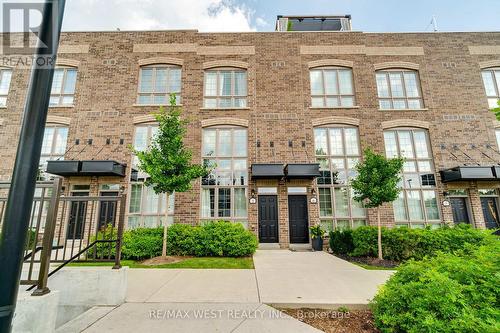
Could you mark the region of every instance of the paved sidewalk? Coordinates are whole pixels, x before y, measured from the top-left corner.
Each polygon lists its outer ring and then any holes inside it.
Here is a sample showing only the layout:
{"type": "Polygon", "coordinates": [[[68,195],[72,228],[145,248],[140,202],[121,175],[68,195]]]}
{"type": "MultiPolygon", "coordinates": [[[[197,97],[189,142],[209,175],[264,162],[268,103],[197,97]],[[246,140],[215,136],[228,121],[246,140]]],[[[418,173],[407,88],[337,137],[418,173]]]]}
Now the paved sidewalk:
{"type": "Polygon", "coordinates": [[[343,305],[349,305],[353,307],[364,307],[376,293],[379,286],[387,280],[393,272],[381,270],[367,270],[324,252],[309,252],[273,251],[260,250],[253,256],[261,303],[291,306],[313,306],[334,308],[343,305]]]}

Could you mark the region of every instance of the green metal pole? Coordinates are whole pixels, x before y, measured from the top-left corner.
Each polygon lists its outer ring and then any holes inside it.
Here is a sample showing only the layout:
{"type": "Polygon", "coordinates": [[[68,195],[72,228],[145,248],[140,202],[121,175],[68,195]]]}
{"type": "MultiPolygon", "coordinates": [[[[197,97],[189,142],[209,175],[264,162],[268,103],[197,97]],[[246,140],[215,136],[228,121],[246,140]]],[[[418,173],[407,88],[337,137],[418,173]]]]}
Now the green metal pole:
{"type": "Polygon", "coordinates": [[[6,333],[11,331],[22,268],[23,253],[25,246],[39,163],[52,82],[65,4],[65,0],[47,0],[44,5],[43,13],[36,50],[25,107],[19,142],[5,214],[0,240],[0,333],[6,333]],[[47,46],[53,46],[48,55],[47,46]]]}

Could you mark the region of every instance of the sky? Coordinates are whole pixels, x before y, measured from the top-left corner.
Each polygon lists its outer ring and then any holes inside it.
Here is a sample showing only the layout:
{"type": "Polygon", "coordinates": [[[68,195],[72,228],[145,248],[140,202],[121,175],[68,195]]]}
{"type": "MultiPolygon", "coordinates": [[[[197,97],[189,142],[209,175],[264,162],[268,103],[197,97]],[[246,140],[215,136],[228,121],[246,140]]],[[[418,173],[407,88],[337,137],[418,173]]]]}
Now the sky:
{"type": "MultiPolygon", "coordinates": [[[[431,18],[436,16],[438,31],[500,31],[500,0],[420,0],[416,1],[402,0],[67,0],[63,30],[68,31],[111,30],[153,30],[176,29],[196,29],[203,32],[252,31],[274,31],[276,15],[352,15],[353,30],[369,32],[411,32],[432,31],[431,18]]],[[[0,2],[21,2],[26,0],[0,0],[0,2]]],[[[31,20],[35,21],[41,19],[34,14],[31,20]]]]}

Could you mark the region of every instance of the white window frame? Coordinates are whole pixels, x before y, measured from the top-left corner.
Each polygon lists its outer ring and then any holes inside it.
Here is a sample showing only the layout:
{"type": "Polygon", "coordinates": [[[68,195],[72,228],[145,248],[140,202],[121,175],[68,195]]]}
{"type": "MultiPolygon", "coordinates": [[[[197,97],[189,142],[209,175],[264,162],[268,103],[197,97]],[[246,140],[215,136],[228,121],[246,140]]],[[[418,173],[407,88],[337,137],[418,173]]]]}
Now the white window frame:
{"type": "MultiPolygon", "coordinates": [[[[405,162],[413,162],[416,167],[416,172],[406,172],[403,170],[401,178],[403,201],[406,218],[405,220],[396,220],[396,215],[394,212],[394,218],[396,226],[409,226],[407,227],[432,226],[441,225],[442,221],[441,217],[442,214],[439,203],[439,198],[437,188],[437,181],[436,172],[430,138],[428,130],[419,128],[404,127],[400,128],[393,128],[384,130],[384,134],[389,132],[393,132],[395,137],[396,143],[397,156],[402,157],[400,142],[398,132],[409,132],[414,157],[411,158],[405,157],[405,162]],[[408,191],[418,191],[419,193],[422,213],[424,218],[421,220],[412,220],[410,217],[408,191]],[[405,174],[410,174],[417,175],[421,181],[421,176],[425,174],[433,174],[434,176],[435,186],[425,186],[412,187],[410,182],[407,187],[405,179],[405,174]],[[424,192],[434,192],[438,214],[438,219],[429,219],[425,203],[424,192]],[[428,158],[417,157],[416,152],[416,146],[414,134],[416,132],[421,132],[425,134],[425,139],[429,156],[428,158]],[[430,171],[420,171],[418,162],[430,162],[430,171]]],[[[384,145],[387,157],[390,158],[393,156],[387,156],[387,143],[384,137],[384,145]]]]}
{"type": "Polygon", "coordinates": [[[59,71],[63,71],[63,75],[61,83],[61,91],[58,93],[54,93],[53,94],[51,90],[50,99],[51,101],[56,98],[59,99],[57,103],[50,102],[49,105],[51,107],[55,107],[60,106],[69,107],[74,106],[75,102],[76,87],[78,80],[78,67],[63,66],[59,66],[54,70],[59,71]],[[64,93],[64,88],[67,77],[68,71],[75,71],[76,73],[75,85],[72,92],[68,93],[64,93]],[[63,103],[64,97],[72,97],[72,103],[63,103]]]}
{"type": "Polygon", "coordinates": [[[231,67],[217,67],[219,68],[207,69],[205,70],[204,74],[203,93],[204,97],[203,104],[204,108],[217,109],[243,109],[248,107],[248,73],[247,69],[231,67]],[[220,95],[220,81],[219,79],[222,72],[231,72],[231,95],[226,96],[220,95]],[[243,95],[235,95],[235,73],[245,73],[246,85],[246,93],[243,95]],[[216,73],[216,95],[212,96],[207,96],[206,93],[207,73],[216,73]],[[221,106],[221,100],[228,100],[229,98],[231,101],[231,106],[221,106]],[[235,101],[237,99],[244,99],[244,106],[236,106],[235,101]],[[216,100],[216,106],[212,107],[206,104],[207,100],[216,100]]]}
{"type": "Polygon", "coordinates": [[[5,94],[0,94],[0,101],[3,99],[5,99],[5,103],[0,102],[0,108],[8,106],[7,105],[7,101],[10,90],[10,88],[12,80],[13,70],[10,68],[8,68],[0,67],[0,81],[1,83],[6,73],[10,73],[9,82],[8,80],[7,90],[5,94]]]}
{"type": "MultiPolygon", "coordinates": [[[[67,125],[57,124],[47,124],[45,131],[48,129],[52,129],[54,130],[52,138],[52,142],[50,144],[50,152],[48,153],[41,152],[40,161],[44,160],[48,161],[55,160],[64,160],[64,157],[67,150],[67,144],[69,136],[69,128],[67,125]],[[57,135],[60,129],[67,129],[66,141],[64,143],[64,148],[62,153],[56,153],[57,143],[57,135]]],[[[46,171],[42,170],[40,177],[45,179],[47,176],[46,171]]],[[[42,168],[44,164],[40,164],[39,167],[42,168]]],[[[45,138],[45,133],[44,136],[45,138]]],[[[43,147],[43,142],[42,145],[43,147]]]]}
{"type": "Polygon", "coordinates": [[[246,127],[230,126],[215,126],[213,127],[208,127],[203,129],[202,134],[202,163],[205,163],[205,160],[215,160],[217,164],[217,160],[231,160],[231,169],[230,169],[232,180],[233,179],[235,171],[244,171],[241,169],[235,169],[233,160],[246,160],[246,183],[243,185],[233,183],[229,185],[217,185],[217,178],[215,178],[216,184],[203,184],[204,180],[201,181],[200,202],[200,218],[203,220],[207,220],[220,219],[234,221],[243,222],[248,220],[248,152],[248,130],[246,127]],[[218,154],[219,140],[220,139],[219,132],[221,130],[230,130],[232,142],[231,145],[231,156],[222,156],[218,154]],[[201,198],[204,189],[214,189],[214,216],[203,216],[203,203],[201,198]],[[230,216],[220,216],[219,211],[219,189],[226,189],[226,188],[230,189],[230,216]],[[213,155],[208,156],[204,154],[204,144],[203,139],[205,130],[214,131],[216,132],[216,139],[215,144],[216,150],[213,155]],[[245,143],[246,154],[243,156],[235,156],[234,153],[238,147],[235,146],[234,133],[235,130],[245,130],[247,139],[245,143]],[[239,216],[235,215],[235,189],[244,189],[245,193],[246,216],[239,216]]]}
{"type": "MultiPolygon", "coordinates": [[[[327,130],[327,135],[326,139],[327,143],[327,150],[324,155],[317,154],[317,147],[315,147],[315,155],[318,162],[323,159],[328,160],[329,171],[331,176],[334,169],[331,162],[331,158],[343,159],[346,173],[346,183],[334,183],[333,178],[331,184],[318,184],[316,179],[316,185],[318,189],[318,198],[320,198],[320,192],[325,189],[330,191],[330,206],[332,212],[330,216],[320,216],[320,223],[328,230],[333,230],[339,228],[343,228],[339,225],[339,221],[348,221],[348,226],[346,227],[353,229],[360,225],[367,225],[367,220],[368,218],[366,209],[364,209],[364,216],[354,216],[353,211],[353,193],[348,183],[349,175],[349,171],[348,160],[352,158],[356,158],[361,162],[362,157],[360,143],[359,128],[355,126],[344,125],[340,124],[332,124],[330,125],[314,127],[314,131],[319,130],[327,130]],[[348,198],[347,216],[337,216],[336,211],[336,204],[335,191],[346,187],[348,198]],[[343,153],[340,155],[335,155],[331,154],[332,151],[330,139],[330,129],[340,129],[342,132],[342,141],[343,153]],[[345,129],[355,129],[357,136],[357,147],[358,153],[357,155],[347,154],[345,129]],[[359,223],[363,220],[363,224],[359,223]]],[[[322,209],[318,206],[320,214],[322,209]]],[[[314,132],[315,142],[316,140],[315,134],[314,132]]],[[[317,205],[321,205],[319,201],[317,205]]]]}
{"type": "Polygon", "coordinates": [[[164,193],[158,195],[157,209],[156,212],[145,213],[144,210],[148,197],[145,195],[147,186],[141,181],[134,181],[129,183],[129,196],[127,214],[127,229],[141,228],[151,228],[163,226],[163,221],[166,221],[169,225],[173,223],[175,212],[175,193],[168,195],[164,193]],[[139,209],[139,212],[131,212],[132,188],[135,186],[140,186],[141,190],[139,209]],[[138,218],[139,220],[138,224],[133,228],[129,225],[130,218],[138,218]],[[145,220],[148,218],[153,218],[157,221],[152,225],[145,225],[145,220]]]}
{"type": "Polygon", "coordinates": [[[495,129],[496,138],[497,140],[498,150],[500,153],[500,128],[496,128],[498,129],[495,129]]]}
{"type": "Polygon", "coordinates": [[[334,108],[353,107],[356,105],[355,90],[354,77],[352,68],[346,67],[337,67],[334,66],[330,67],[319,67],[310,69],[310,82],[311,104],[311,108],[334,108]],[[336,86],[338,94],[334,95],[330,95],[326,94],[325,72],[329,71],[336,71],[336,86]],[[339,72],[342,71],[349,71],[351,78],[351,84],[352,94],[341,94],[340,89],[340,83],[339,72]],[[323,94],[319,95],[313,95],[312,89],[312,85],[311,74],[316,71],[321,73],[321,81],[323,90],[323,94]],[[338,106],[327,106],[327,98],[336,98],[338,101],[338,106]],[[323,100],[322,106],[314,106],[312,100],[315,98],[322,98],[323,100]],[[343,105],[342,100],[343,96],[344,97],[352,98],[352,105],[343,105]]]}
{"type": "Polygon", "coordinates": [[[488,100],[488,104],[490,108],[495,108],[499,106],[496,104],[500,99],[500,88],[499,84],[500,80],[500,67],[494,67],[492,68],[488,68],[482,69],[481,74],[483,82],[483,85],[485,89],[485,94],[488,100]],[[495,95],[487,95],[486,87],[483,76],[486,73],[490,73],[488,74],[492,75],[493,80],[493,84],[495,92],[495,95]],[[490,103],[492,99],[496,99],[496,101],[494,105],[490,104],[490,103]]]}
{"type": "Polygon", "coordinates": [[[374,73],[376,74],[375,78],[377,90],[377,94],[379,103],[379,109],[384,110],[409,110],[416,108],[409,108],[409,100],[416,100],[420,101],[420,109],[425,108],[423,97],[419,72],[416,70],[401,68],[393,69],[384,69],[378,70],[374,73]],[[392,89],[389,75],[394,73],[399,73],[401,76],[404,97],[394,97],[392,93],[392,89]],[[407,97],[407,90],[404,75],[405,72],[411,73],[415,73],[418,95],[418,97],[407,97]],[[377,76],[380,74],[385,74],[385,77],[388,88],[389,96],[387,97],[382,97],[378,95],[378,81],[377,76]],[[394,101],[405,101],[405,108],[394,108],[394,101]],[[389,101],[391,106],[390,108],[383,108],[380,102],[382,101],[389,101]]]}
{"type": "Polygon", "coordinates": [[[169,105],[170,97],[171,93],[176,95],[176,105],[180,105],[181,101],[182,85],[182,66],[177,65],[165,64],[154,64],[152,65],[145,65],[140,67],[139,72],[136,103],[139,105],[169,105]],[[156,73],[159,68],[163,69],[167,69],[167,83],[166,92],[155,92],[156,80],[156,73]],[[152,80],[152,92],[141,92],[142,78],[142,69],[152,69],[153,73],[152,80]],[[180,70],[180,80],[179,91],[170,91],[170,83],[171,77],[170,70],[173,69],[180,70]],[[154,103],[154,96],[165,96],[165,103],[154,103]],[[140,98],[142,96],[150,96],[153,100],[149,103],[141,103],[140,98]]]}

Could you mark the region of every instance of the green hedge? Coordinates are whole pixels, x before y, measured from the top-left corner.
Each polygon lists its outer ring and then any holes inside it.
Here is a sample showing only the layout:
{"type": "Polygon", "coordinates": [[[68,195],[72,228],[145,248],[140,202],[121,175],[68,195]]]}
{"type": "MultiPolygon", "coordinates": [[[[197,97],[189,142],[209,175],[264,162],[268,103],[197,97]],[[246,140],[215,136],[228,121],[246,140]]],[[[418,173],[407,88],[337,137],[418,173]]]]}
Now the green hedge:
{"type": "MultiPolygon", "coordinates": [[[[186,255],[203,257],[208,256],[216,256],[237,257],[253,255],[258,246],[258,241],[254,234],[244,228],[241,224],[221,221],[194,226],[182,224],[174,224],[168,228],[167,250],[169,255],[186,255]]],[[[139,228],[123,232],[122,260],[141,260],[161,256],[163,244],[163,227],[158,228],[139,228]]],[[[110,249],[109,244],[97,244],[96,258],[107,258],[111,250],[112,258],[115,254],[114,246],[110,249]]],[[[109,227],[99,232],[98,239],[110,239],[115,236],[109,227]]],[[[89,258],[93,258],[95,249],[91,248],[88,253],[89,258]]]]}
{"type": "MultiPolygon", "coordinates": [[[[470,225],[463,224],[452,227],[445,227],[437,229],[382,228],[382,246],[384,259],[399,261],[405,261],[409,259],[421,260],[426,256],[432,256],[440,252],[451,253],[464,248],[465,244],[481,245],[487,236],[488,232],[472,228],[470,225]]],[[[348,254],[352,256],[360,256],[377,257],[377,227],[369,226],[364,226],[356,229],[351,232],[341,231],[336,231],[330,232],[330,247],[334,253],[343,254],[348,254]]]]}
{"type": "Polygon", "coordinates": [[[401,266],[398,270],[380,290],[373,300],[371,305],[377,327],[383,332],[500,332],[500,289],[498,285],[498,279],[500,275],[500,241],[489,235],[487,244],[479,247],[465,246],[465,249],[454,254],[441,253],[432,258],[428,258],[421,261],[411,260],[401,266]]]}

